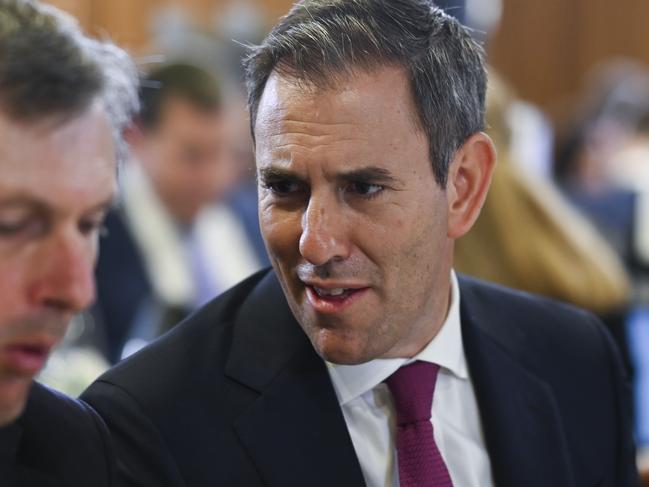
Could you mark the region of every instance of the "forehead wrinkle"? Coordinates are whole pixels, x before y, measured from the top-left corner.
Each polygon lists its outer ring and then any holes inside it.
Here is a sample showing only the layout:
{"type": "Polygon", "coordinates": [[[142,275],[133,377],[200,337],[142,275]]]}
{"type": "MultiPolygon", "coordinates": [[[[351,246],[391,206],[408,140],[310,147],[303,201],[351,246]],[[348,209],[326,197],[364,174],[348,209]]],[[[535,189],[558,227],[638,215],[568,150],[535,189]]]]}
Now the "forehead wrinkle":
{"type": "Polygon", "coordinates": [[[279,121],[261,130],[258,139],[258,146],[265,146],[274,154],[292,150],[314,152],[324,149],[334,150],[342,144],[356,144],[357,148],[367,143],[366,137],[358,136],[353,124],[344,122],[328,123],[315,123],[290,120],[286,121],[279,121]],[[331,127],[335,130],[326,130],[331,127]]]}
{"type": "Polygon", "coordinates": [[[311,135],[299,133],[294,133],[290,134],[278,134],[270,137],[278,142],[272,142],[272,150],[275,151],[286,149],[295,149],[311,151],[317,151],[318,149],[335,146],[341,143],[361,143],[366,141],[364,139],[356,137],[336,137],[332,135],[311,135]]]}
{"type": "Polygon", "coordinates": [[[320,127],[325,128],[342,128],[355,126],[357,123],[340,121],[330,121],[320,120],[317,113],[314,115],[316,119],[312,121],[304,120],[297,118],[288,118],[286,117],[278,120],[280,126],[292,127],[295,125],[297,130],[302,127],[307,128],[313,127],[316,128],[320,127]]]}
{"type": "MultiPolygon", "coordinates": [[[[343,145],[352,144],[352,152],[358,154],[362,152],[367,146],[372,144],[371,131],[366,132],[365,136],[357,136],[353,130],[343,134],[337,133],[306,133],[303,131],[284,131],[278,129],[271,132],[263,133],[263,137],[259,137],[256,144],[260,147],[266,146],[273,153],[295,150],[310,152],[316,152],[323,149],[332,151],[341,150],[343,145]]],[[[418,139],[427,144],[426,136],[419,130],[413,131],[418,139]]],[[[391,148],[397,146],[402,142],[400,138],[392,141],[388,144],[391,148]]],[[[334,125],[342,125],[353,126],[353,124],[331,124],[334,125]]]]}
{"type": "MultiPolygon", "coordinates": [[[[337,121],[327,121],[317,119],[317,114],[315,120],[301,119],[297,117],[277,116],[275,117],[271,116],[265,117],[258,122],[258,129],[261,135],[270,136],[284,134],[292,134],[299,133],[315,135],[327,135],[337,130],[343,131],[352,129],[358,124],[353,122],[337,121]]],[[[314,117],[312,111],[310,117],[314,117]]]]}

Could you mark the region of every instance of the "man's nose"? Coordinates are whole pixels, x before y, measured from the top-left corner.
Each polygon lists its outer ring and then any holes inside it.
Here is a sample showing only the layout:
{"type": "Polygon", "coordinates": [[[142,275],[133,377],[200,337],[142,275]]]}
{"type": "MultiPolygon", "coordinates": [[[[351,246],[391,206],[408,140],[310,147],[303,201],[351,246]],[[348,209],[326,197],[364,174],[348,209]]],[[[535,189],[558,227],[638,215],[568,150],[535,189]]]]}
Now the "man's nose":
{"type": "Polygon", "coordinates": [[[299,244],[300,253],[308,262],[314,265],[323,265],[331,261],[338,261],[348,259],[350,252],[350,243],[343,213],[336,202],[312,196],[302,219],[302,232],[299,244]]]}
{"type": "Polygon", "coordinates": [[[73,231],[51,237],[51,241],[41,250],[42,254],[39,260],[42,264],[41,268],[36,270],[37,275],[33,287],[34,293],[33,298],[39,306],[52,308],[65,312],[75,313],[88,307],[94,301],[95,295],[94,267],[96,255],[96,243],[91,241],[89,237],[73,231]]]}

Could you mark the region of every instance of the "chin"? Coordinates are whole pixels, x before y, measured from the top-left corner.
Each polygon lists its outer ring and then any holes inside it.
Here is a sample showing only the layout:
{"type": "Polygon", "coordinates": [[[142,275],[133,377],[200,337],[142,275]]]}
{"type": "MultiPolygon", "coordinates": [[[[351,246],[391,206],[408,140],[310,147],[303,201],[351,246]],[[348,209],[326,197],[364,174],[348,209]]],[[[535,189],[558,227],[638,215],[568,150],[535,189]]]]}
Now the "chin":
{"type": "Polygon", "coordinates": [[[4,378],[0,378],[0,427],[8,425],[17,419],[22,413],[25,407],[30,388],[32,383],[32,379],[20,378],[10,379],[4,378]]]}
{"type": "Polygon", "coordinates": [[[313,346],[320,357],[329,362],[340,365],[356,365],[367,362],[375,358],[368,355],[361,349],[343,341],[343,343],[327,340],[317,340],[313,341],[313,346]]]}

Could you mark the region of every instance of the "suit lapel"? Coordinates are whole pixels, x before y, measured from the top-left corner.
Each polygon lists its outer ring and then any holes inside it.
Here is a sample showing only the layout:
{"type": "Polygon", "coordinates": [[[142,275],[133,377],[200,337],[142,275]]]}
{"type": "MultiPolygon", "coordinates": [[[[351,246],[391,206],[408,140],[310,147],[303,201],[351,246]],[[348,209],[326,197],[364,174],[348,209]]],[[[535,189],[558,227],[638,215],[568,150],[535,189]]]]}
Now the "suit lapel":
{"type": "Polygon", "coordinates": [[[503,487],[515,487],[523,485],[527,487],[569,487],[574,486],[568,451],[555,400],[550,386],[524,368],[519,357],[524,351],[524,347],[517,347],[516,335],[507,327],[516,323],[498,323],[490,309],[503,303],[483,302],[478,293],[474,293],[474,287],[480,285],[461,279],[461,319],[465,351],[480,410],[485,437],[496,485],[503,487]]]}
{"type": "Polygon", "coordinates": [[[364,485],[362,473],[325,365],[317,355],[288,308],[279,285],[271,272],[254,290],[243,307],[237,322],[232,350],[227,367],[227,375],[258,392],[259,396],[250,409],[243,413],[234,424],[235,432],[255,463],[266,486],[355,486],[364,485]]]}
{"type": "MultiPolygon", "coordinates": [[[[309,485],[314,486],[360,486],[364,482],[351,440],[325,366],[292,316],[276,278],[270,272],[258,285],[241,308],[226,372],[231,378],[256,391],[260,397],[233,423],[234,430],[255,464],[267,486],[309,485]]],[[[485,302],[475,290],[476,285],[461,278],[461,313],[464,347],[478,402],[495,482],[500,487],[548,487],[573,487],[574,483],[561,421],[551,388],[522,365],[521,355],[526,350],[511,332],[511,323],[499,323],[493,312],[494,302],[485,302]]]]}

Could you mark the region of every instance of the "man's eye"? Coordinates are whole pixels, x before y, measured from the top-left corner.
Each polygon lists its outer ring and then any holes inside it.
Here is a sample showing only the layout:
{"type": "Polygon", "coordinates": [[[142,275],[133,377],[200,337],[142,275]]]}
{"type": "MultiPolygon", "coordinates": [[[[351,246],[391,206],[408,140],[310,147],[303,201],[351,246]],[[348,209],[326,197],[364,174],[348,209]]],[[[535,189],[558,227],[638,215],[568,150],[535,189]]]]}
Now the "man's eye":
{"type": "Polygon", "coordinates": [[[4,220],[0,219],[0,237],[9,238],[36,238],[45,235],[49,229],[49,222],[45,219],[37,217],[29,217],[18,220],[10,219],[4,220]]]}
{"type": "Polygon", "coordinates": [[[101,218],[102,219],[93,219],[81,220],[78,227],[81,234],[86,235],[90,235],[95,233],[99,233],[103,235],[102,233],[104,228],[103,224],[105,219],[101,218]]]}
{"type": "Polygon", "coordinates": [[[276,195],[281,196],[286,196],[294,194],[301,192],[304,188],[302,184],[298,182],[294,181],[286,180],[280,181],[273,181],[265,182],[264,186],[276,195]]]}
{"type": "Polygon", "coordinates": [[[4,222],[0,221],[0,235],[7,236],[14,235],[19,233],[28,227],[28,223],[23,221],[17,222],[4,222]]]}
{"type": "Polygon", "coordinates": [[[354,182],[349,184],[349,190],[354,193],[365,198],[371,198],[379,195],[383,191],[384,187],[380,185],[376,184],[361,182],[354,182]]]}

